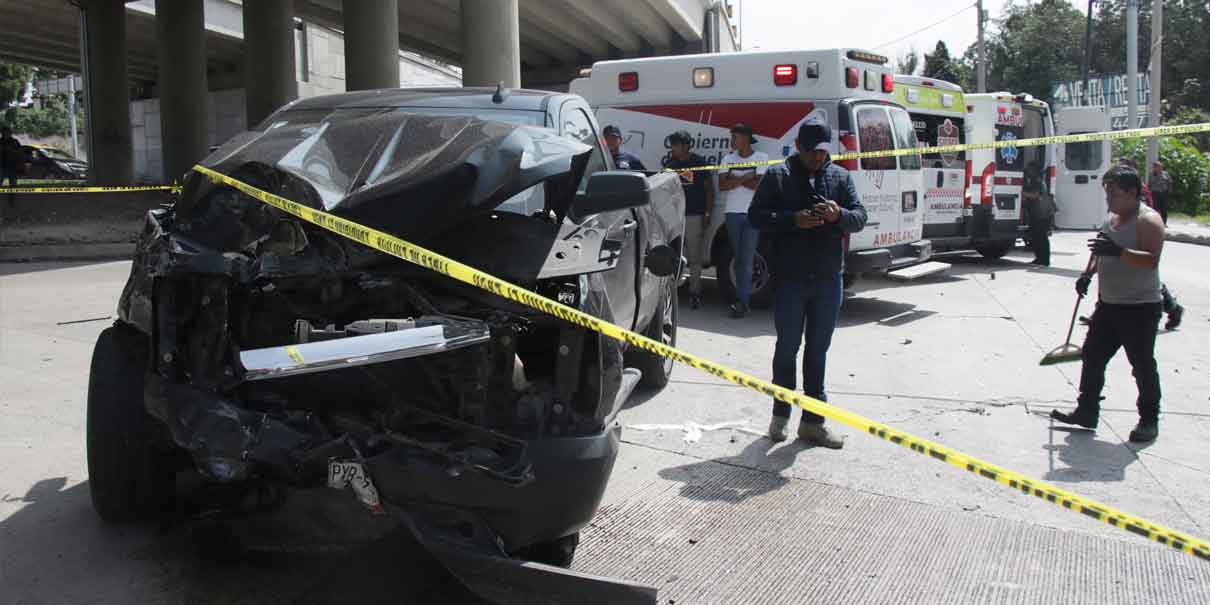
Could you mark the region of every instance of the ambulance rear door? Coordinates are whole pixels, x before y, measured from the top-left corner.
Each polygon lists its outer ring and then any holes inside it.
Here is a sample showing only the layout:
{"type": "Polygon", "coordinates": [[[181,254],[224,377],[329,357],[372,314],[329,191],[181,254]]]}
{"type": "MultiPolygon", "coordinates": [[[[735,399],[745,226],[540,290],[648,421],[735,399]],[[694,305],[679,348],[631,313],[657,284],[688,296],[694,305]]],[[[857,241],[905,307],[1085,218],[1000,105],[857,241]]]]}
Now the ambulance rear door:
{"type": "MultiPolygon", "coordinates": [[[[1107,141],[1069,143],[1058,146],[1058,160],[1055,190],[1055,201],[1059,211],[1055,215],[1056,228],[1098,230],[1107,211],[1100,177],[1108,170],[1111,159],[1111,143],[1107,141]]],[[[1074,107],[1061,109],[1056,116],[1056,130],[1059,135],[1082,134],[1109,131],[1111,118],[1103,107],[1074,107]]]]}

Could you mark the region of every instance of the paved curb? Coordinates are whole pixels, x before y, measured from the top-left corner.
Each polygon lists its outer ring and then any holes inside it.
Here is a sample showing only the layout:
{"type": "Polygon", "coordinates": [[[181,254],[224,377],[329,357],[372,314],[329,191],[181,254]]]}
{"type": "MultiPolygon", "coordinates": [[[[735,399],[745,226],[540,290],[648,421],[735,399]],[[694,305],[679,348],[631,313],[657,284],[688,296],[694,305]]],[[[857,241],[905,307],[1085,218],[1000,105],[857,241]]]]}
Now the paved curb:
{"type": "Polygon", "coordinates": [[[0,262],[23,262],[61,260],[113,260],[128,259],[132,257],[135,249],[135,243],[121,243],[75,244],[52,245],[10,246],[0,247],[0,262]]]}
{"type": "Polygon", "coordinates": [[[1170,231],[1166,233],[1166,240],[1169,241],[1206,246],[1210,246],[1210,235],[1206,235],[1177,231],[1170,231]]]}

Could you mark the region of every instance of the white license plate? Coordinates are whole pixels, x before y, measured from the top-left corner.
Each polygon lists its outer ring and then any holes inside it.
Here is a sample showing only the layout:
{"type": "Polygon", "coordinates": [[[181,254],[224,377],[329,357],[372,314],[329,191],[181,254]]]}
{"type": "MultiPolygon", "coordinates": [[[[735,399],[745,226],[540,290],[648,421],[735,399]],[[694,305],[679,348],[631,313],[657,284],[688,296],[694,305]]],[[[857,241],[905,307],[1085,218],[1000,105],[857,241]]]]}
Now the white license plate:
{"type": "Polygon", "coordinates": [[[375,514],[383,514],[383,510],[378,492],[370,476],[366,473],[362,464],[354,462],[331,460],[329,463],[328,486],[337,489],[350,488],[361,502],[375,514]]]}

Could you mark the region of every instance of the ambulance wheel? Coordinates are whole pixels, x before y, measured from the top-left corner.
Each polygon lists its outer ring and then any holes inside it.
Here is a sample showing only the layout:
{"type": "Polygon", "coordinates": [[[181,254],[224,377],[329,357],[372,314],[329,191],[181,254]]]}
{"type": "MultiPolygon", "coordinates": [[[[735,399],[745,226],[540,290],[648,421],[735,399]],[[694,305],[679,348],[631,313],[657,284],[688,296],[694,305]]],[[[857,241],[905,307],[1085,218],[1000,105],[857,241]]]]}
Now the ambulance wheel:
{"type": "MultiPolygon", "coordinates": [[[[751,307],[765,308],[771,306],[773,298],[774,282],[767,259],[768,249],[762,246],[756,250],[753,259],[753,272],[752,287],[749,298],[749,303],[751,307]]],[[[732,252],[730,247],[724,247],[720,253],[719,261],[715,264],[719,285],[726,305],[736,301],[735,275],[732,252]]]]}
{"type": "Polygon", "coordinates": [[[148,351],[145,337],[131,328],[118,325],[103,330],[96,341],[91,364],[87,396],[86,440],[90,494],[94,509],[103,520],[113,523],[126,523],[153,520],[171,511],[175,502],[175,472],[170,460],[151,444],[156,436],[153,418],[146,411],[143,404],[144,375],[148,351]]]}
{"type": "Polygon", "coordinates": [[[986,259],[999,259],[1006,255],[1009,251],[1013,249],[1015,242],[1011,241],[999,241],[995,242],[991,242],[978,245],[974,248],[986,259]]]}

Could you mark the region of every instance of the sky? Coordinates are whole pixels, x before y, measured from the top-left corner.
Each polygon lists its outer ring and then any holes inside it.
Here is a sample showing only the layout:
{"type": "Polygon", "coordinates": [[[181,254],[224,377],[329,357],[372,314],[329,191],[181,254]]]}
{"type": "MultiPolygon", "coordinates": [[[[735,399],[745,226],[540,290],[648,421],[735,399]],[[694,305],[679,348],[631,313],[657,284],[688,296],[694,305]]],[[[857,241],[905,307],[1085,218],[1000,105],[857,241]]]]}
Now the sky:
{"type": "MultiPolygon", "coordinates": [[[[923,52],[932,52],[938,40],[944,40],[952,56],[959,57],[977,38],[977,17],[973,0],[846,0],[832,1],[810,0],[738,0],[736,18],[742,18],[743,42],[745,50],[776,50],[802,48],[858,47],[890,57],[893,61],[914,47],[923,66],[923,52]],[[909,34],[944,19],[944,21],[917,34],[909,34]]],[[[990,19],[997,19],[1010,0],[984,0],[984,8],[990,19]]],[[[1069,0],[1083,12],[1088,3],[1083,0],[1069,0]]]]}

